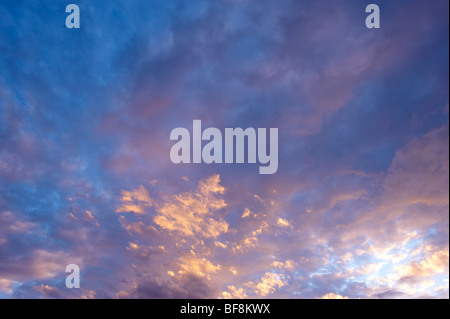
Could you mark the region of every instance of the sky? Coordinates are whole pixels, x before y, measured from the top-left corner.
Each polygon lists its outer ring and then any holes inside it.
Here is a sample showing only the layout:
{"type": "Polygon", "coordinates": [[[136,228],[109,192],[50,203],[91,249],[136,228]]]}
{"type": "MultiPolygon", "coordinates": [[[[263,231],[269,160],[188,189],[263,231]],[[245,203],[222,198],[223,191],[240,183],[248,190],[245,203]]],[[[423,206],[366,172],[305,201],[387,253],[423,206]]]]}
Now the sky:
{"type": "Polygon", "coordinates": [[[12,1],[0,0],[0,298],[449,298],[449,2],[445,0],[353,1],[235,0],[105,1],[72,0],[12,1]],[[181,126],[191,131],[194,119],[201,119],[203,128],[278,128],[278,171],[272,175],[259,175],[258,164],[175,164],[170,160],[171,130],[181,126]],[[365,8],[370,2],[380,6],[381,28],[367,29],[365,8]],[[76,3],[80,9],[80,29],[66,29],[66,5],[76,3]],[[80,288],[67,289],[65,268],[71,263],[80,266],[80,288]]]}

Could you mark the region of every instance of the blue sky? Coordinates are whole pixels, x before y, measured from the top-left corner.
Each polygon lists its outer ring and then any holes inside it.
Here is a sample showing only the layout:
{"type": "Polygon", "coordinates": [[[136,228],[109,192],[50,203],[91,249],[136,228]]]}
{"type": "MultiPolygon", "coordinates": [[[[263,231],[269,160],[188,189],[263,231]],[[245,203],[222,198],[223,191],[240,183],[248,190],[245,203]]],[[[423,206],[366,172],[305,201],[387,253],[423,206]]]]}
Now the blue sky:
{"type": "Polygon", "coordinates": [[[381,9],[381,29],[366,29],[365,1],[258,1],[244,0],[210,1],[77,1],[81,14],[81,29],[67,29],[65,7],[72,1],[0,1],[0,298],[384,298],[448,298],[448,135],[448,55],[448,0],[375,1],[381,9]],[[275,175],[259,175],[257,164],[173,164],[170,160],[170,131],[177,127],[191,128],[193,119],[201,119],[203,127],[277,127],[279,131],[279,168],[275,175]],[[74,263],[80,265],[82,280],[81,289],[65,288],[65,266],[74,263]]]}

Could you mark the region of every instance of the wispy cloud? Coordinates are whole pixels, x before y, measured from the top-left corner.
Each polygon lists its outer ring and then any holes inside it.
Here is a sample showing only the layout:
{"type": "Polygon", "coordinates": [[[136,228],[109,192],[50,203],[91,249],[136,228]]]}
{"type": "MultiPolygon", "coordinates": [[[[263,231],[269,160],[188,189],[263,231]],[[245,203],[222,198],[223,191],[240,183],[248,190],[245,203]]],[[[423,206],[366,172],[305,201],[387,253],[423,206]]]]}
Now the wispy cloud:
{"type": "Polygon", "coordinates": [[[384,16],[380,30],[366,30],[364,4],[351,1],[130,1],[79,1],[82,17],[79,31],[64,28],[65,4],[48,0],[37,3],[14,1],[0,5],[0,298],[448,298],[449,137],[448,118],[448,1],[378,1],[384,16]],[[201,119],[206,127],[279,127],[279,169],[273,176],[261,176],[247,165],[174,165],[170,160],[170,131],[177,127],[190,127],[193,119],[201,119]],[[83,280],[80,289],[65,288],[65,266],[74,263],[80,266],[83,280]]]}

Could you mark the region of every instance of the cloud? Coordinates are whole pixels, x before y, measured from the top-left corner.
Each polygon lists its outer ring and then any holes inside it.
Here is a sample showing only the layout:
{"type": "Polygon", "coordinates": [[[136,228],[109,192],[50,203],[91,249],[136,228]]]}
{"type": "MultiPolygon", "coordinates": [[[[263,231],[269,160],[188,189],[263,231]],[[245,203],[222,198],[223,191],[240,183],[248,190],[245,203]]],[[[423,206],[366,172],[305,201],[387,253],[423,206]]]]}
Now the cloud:
{"type": "Polygon", "coordinates": [[[122,195],[121,199],[122,204],[116,210],[117,213],[133,212],[137,214],[144,214],[147,207],[151,207],[153,205],[153,201],[150,197],[146,189],[141,185],[140,188],[129,192],[122,190],[122,195]]]}
{"type": "Polygon", "coordinates": [[[166,250],[164,246],[160,246],[156,247],[139,245],[135,243],[131,242],[130,242],[127,248],[128,252],[129,251],[136,257],[143,260],[147,260],[153,255],[161,254],[166,252],[166,250]]]}
{"type": "Polygon", "coordinates": [[[215,290],[207,279],[201,277],[197,277],[193,275],[187,275],[182,277],[178,277],[177,280],[170,280],[164,281],[155,276],[145,276],[139,279],[139,282],[133,290],[128,293],[124,292],[116,297],[121,298],[158,299],[203,299],[216,294],[215,290]]]}
{"type": "Polygon", "coordinates": [[[227,287],[228,291],[226,291],[222,292],[222,297],[225,299],[244,299],[248,297],[243,288],[239,288],[239,289],[232,285],[231,285],[227,287]]]}
{"type": "Polygon", "coordinates": [[[0,247],[2,244],[2,242],[6,242],[6,236],[9,234],[20,234],[33,229],[37,227],[37,224],[17,218],[12,212],[8,211],[0,211],[0,247]]]}
{"type": "Polygon", "coordinates": [[[411,261],[407,264],[399,267],[398,274],[400,277],[399,281],[402,282],[424,280],[425,278],[439,274],[448,274],[449,268],[449,253],[448,249],[444,250],[436,250],[429,246],[426,248],[427,252],[425,258],[419,261],[411,261]]]}
{"type": "Polygon", "coordinates": [[[246,218],[250,216],[252,213],[248,208],[246,208],[241,216],[242,218],[246,218]]]}
{"type": "Polygon", "coordinates": [[[57,298],[61,296],[61,295],[57,288],[55,287],[51,287],[47,285],[42,284],[38,286],[33,287],[35,288],[34,289],[43,295],[47,297],[53,298],[57,298]]]}
{"type": "Polygon", "coordinates": [[[0,278],[0,291],[4,292],[8,294],[10,294],[12,293],[14,284],[18,283],[12,280],[11,280],[0,278]]]}
{"type": "Polygon", "coordinates": [[[283,269],[290,270],[290,271],[294,270],[297,265],[293,260],[286,260],[285,262],[281,262],[277,261],[273,262],[272,264],[274,267],[283,269]]]}
{"type": "Polygon", "coordinates": [[[119,220],[123,228],[130,234],[145,236],[150,236],[158,233],[157,229],[152,225],[148,225],[143,222],[143,221],[134,222],[127,220],[124,216],[120,216],[119,220]]]}
{"type": "Polygon", "coordinates": [[[276,225],[282,227],[290,227],[290,223],[287,220],[280,217],[280,218],[277,219],[276,225]]]}
{"type": "Polygon", "coordinates": [[[409,4],[380,0],[387,18],[377,32],[368,32],[363,23],[364,4],[347,1],[146,1],[84,2],[79,5],[88,25],[75,34],[61,25],[61,3],[43,0],[38,3],[15,1],[0,5],[0,70],[0,298],[247,298],[260,297],[313,298],[328,297],[369,298],[448,298],[448,1],[413,1],[409,4]],[[188,127],[194,118],[212,127],[280,127],[279,170],[271,177],[257,175],[248,165],[174,165],[169,159],[171,129],[181,126],[188,127]],[[79,263],[82,273],[82,289],[68,291],[64,286],[66,264],[79,263]],[[107,6],[110,13],[97,16],[107,6]]]}
{"type": "Polygon", "coordinates": [[[225,201],[216,197],[217,195],[224,194],[225,188],[220,185],[220,175],[214,175],[202,181],[200,181],[196,191],[184,193],[177,195],[166,197],[163,203],[158,205],[156,209],[158,214],[153,219],[156,225],[168,231],[174,231],[187,236],[193,236],[209,238],[216,238],[221,234],[227,232],[229,226],[227,222],[221,219],[211,217],[227,205],[225,201]]]}
{"type": "Polygon", "coordinates": [[[398,204],[414,204],[423,203],[429,205],[438,205],[440,206],[449,204],[448,194],[449,190],[449,150],[448,146],[449,140],[449,127],[447,125],[439,129],[431,131],[420,138],[416,138],[403,148],[397,152],[394,158],[390,169],[385,181],[386,197],[398,204]]]}
{"type": "Polygon", "coordinates": [[[259,227],[255,230],[251,230],[242,240],[243,241],[233,243],[232,248],[234,252],[240,251],[242,252],[248,249],[256,246],[259,240],[259,236],[265,232],[265,233],[269,232],[270,226],[266,221],[262,221],[259,227]]]}
{"type": "Polygon", "coordinates": [[[259,281],[255,282],[251,282],[245,283],[246,286],[252,289],[254,293],[262,297],[264,297],[275,292],[277,288],[281,288],[287,284],[284,274],[269,273],[269,272],[263,275],[259,281]]]}
{"type": "Polygon", "coordinates": [[[348,297],[339,295],[334,293],[329,293],[325,295],[320,298],[321,299],[349,299],[348,297]]]}
{"type": "Polygon", "coordinates": [[[71,257],[69,254],[59,251],[49,251],[40,249],[36,249],[28,256],[16,256],[4,261],[0,267],[0,270],[2,274],[2,290],[11,293],[11,287],[17,284],[32,280],[42,280],[52,278],[57,275],[64,273],[65,268],[68,264],[75,263],[79,265],[83,265],[80,259],[71,257]]]}
{"type": "Polygon", "coordinates": [[[205,277],[209,279],[212,277],[209,275],[215,273],[222,269],[220,264],[215,265],[205,258],[199,258],[192,250],[190,254],[179,258],[180,262],[179,264],[180,270],[177,272],[182,275],[188,274],[189,275],[194,275],[198,277],[205,277]]]}
{"type": "Polygon", "coordinates": [[[226,248],[227,248],[227,245],[221,242],[216,241],[215,244],[217,247],[226,248]]]}

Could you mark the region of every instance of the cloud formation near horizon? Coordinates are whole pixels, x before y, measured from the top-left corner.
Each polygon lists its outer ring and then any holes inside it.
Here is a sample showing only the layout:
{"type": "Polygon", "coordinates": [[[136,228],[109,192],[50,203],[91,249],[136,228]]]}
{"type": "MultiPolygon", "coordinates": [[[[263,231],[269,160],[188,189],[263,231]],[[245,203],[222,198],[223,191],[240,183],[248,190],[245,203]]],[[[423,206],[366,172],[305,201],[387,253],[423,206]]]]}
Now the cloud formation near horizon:
{"type": "Polygon", "coordinates": [[[365,4],[352,1],[233,0],[221,1],[77,1],[81,11],[81,29],[68,29],[64,27],[66,1],[0,2],[0,298],[449,298],[449,157],[448,0],[376,1],[382,11],[382,28],[373,31],[365,28],[365,4]],[[170,160],[170,131],[177,127],[191,128],[193,119],[201,119],[203,127],[279,127],[279,166],[275,175],[259,175],[257,164],[173,164],[170,160]],[[77,264],[81,270],[81,289],[66,289],[66,265],[77,264]]]}

